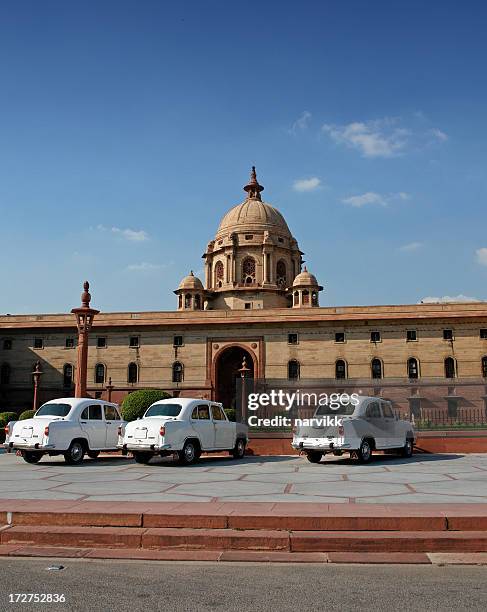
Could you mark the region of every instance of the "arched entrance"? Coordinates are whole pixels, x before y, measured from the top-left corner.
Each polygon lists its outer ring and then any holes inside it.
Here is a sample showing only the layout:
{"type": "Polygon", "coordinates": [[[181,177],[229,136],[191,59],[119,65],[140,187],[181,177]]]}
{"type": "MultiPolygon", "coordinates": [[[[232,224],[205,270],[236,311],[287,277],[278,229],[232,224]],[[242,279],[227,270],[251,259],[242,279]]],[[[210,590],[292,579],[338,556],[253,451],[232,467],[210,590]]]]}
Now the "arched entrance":
{"type": "Polygon", "coordinates": [[[237,380],[241,375],[239,371],[242,366],[243,359],[245,358],[247,367],[250,368],[246,378],[253,378],[255,366],[254,360],[251,354],[246,350],[239,346],[230,346],[222,351],[217,358],[215,373],[215,379],[216,401],[221,402],[225,408],[236,408],[236,400],[237,380]]]}

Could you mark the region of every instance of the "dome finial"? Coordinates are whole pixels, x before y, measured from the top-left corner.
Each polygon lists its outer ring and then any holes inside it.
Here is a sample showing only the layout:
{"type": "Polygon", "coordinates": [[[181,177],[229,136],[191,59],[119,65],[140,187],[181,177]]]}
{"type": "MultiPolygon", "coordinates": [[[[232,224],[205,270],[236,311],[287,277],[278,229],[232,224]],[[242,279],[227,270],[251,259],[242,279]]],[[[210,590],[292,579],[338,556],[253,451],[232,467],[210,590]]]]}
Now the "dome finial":
{"type": "Polygon", "coordinates": [[[245,187],[244,185],[244,189],[248,194],[248,198],[252,198],[256,199],[261,200],[260,192],[265,188],[258,183],[256,173],[255,166],[252,166],[251,174],[249,183],[245,187]]]}

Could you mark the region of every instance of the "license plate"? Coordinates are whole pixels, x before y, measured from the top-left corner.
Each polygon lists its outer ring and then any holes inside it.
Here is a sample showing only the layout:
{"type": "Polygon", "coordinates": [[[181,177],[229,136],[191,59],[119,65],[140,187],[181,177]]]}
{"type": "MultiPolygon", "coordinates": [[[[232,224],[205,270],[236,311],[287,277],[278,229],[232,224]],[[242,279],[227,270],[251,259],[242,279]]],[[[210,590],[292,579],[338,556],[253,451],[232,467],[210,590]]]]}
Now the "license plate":
{"type": "Polygon", "coordinates": [[[33,428],[25,428],[25,426],[22,430],[21,437],[26,438],[31,438],[33,434],[33,428]]]}
{"type": "Polygon", "coordinates": [[[145,429],[136,429],[135,432],[135,436],[133,437],[140,439],[146,439],[147,437],[147,430],[145,429]]]}

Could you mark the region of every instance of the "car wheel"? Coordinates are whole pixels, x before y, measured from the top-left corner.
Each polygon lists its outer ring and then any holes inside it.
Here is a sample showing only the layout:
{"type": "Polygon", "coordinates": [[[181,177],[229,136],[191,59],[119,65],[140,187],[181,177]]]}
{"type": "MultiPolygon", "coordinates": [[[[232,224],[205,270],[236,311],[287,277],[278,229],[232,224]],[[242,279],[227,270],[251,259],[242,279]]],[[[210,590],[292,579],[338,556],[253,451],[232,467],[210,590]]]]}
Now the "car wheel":
{"type": "Polygon", "coordinates": [[[27,463],[31,464],[35,464],[39,462],[42,457],[42,453],[26,451],[22,451],[21,453],[22,457],[27,463]]]}
{"type": "Polygon", "coordinates": [[[369,440],[363,440],[357,453],[359,461],[362,463],[367,463],[370,461],[372,454],[372,448],[369,440]]]}
{"type": "Polygon", "coordinates": [[[408,438],[406,441],[401,453],[404,457],[408,458],[412,457],[414,447],[413,440],[408,438]]]}
{"type": "Polygon", "coordinates": [[[308,461],[312,463],[319,463],[323,457],[323,453],[319,451],[310,451],[306,453],[306,454],[308,461]]]}
{"type": "Polygon", "coordinates": [[[141,464],[148,464],[153,456],[152,453],[144,452],[134,452],[133,455],[135,462],[141,464]]]}
{"type": "Polygon", "coordinates": [[[100,451],[88,451],[87,454],[91,459],[97,459],[100,453],[100,451]]]}
{"type": "Polygon", "coordinates": [[[85,452],[85,448],[83,444],[79,441],[73,441],[70,446],[68,450],[64,455],[64,460],[65,458],[66,463],[75,465],[76,464],[80,464],[83,460],[85,452]]]}
{"type": "Polygon", "coordinates": [[[232,455],[234,459],[241,459],[244,457],[245,453],[246,444],[245,440],[239,438],[236,442],[234,449],[231,451],[231,455],[232,455]]]}
{"type": "Polygon", "coordinates": [[[181,465],[190,465],[196,462],[198,455],[198,450],[196,445],[193,441],[189,440],[184,444],[182,451],[178,451],[178,460],[181,465]]]}

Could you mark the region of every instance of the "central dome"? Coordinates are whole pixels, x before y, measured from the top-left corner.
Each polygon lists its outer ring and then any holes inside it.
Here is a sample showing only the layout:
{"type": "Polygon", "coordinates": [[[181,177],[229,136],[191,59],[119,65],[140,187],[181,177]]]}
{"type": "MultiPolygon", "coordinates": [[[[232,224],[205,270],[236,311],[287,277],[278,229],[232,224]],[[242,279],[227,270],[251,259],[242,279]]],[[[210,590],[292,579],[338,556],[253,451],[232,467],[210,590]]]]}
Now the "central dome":
{"type": "Polygon", "coordinates": [[[281,213],[275,208],[269,204],[257,199],[247,199],[242,203],[234,207],[224,215],[219,225],[216,236],[217,239],[232,232],[253,231],[271,231],[291,237],[291,233],[285,220],[281,213]]]}
{"type": "Polygon", "coordinates": [[[220,223],[217,231],[216,238],[219,239],[234,232],[263,232],[267,231],[279,234],[287,237],[291,237],[291,233],[283,216],[278,210],[269,204],[262,201],[260,193],[264,190],[264,187],[258,183],[255,170],[253,166],[249,183],[244,188],[248,195],[245,201],[234,207],[224,215],[220,223]]]}

